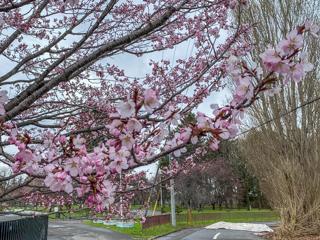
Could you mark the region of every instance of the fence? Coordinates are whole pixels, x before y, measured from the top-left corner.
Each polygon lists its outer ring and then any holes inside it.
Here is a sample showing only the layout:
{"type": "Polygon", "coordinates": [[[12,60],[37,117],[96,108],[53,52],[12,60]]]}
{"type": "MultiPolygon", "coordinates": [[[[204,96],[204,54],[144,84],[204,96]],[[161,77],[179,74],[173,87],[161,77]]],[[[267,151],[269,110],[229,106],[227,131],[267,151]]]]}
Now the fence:
{"type": "Polygon", "coordinates": [[[48,215],[37,215],[35,216],[26,216],[22,217],[14,216],[16,217],[8,216],[4,216],[0,217],[0,240],[47,240],[48,222],[48,215]]]}
{"type": "MultiPolygon", "coordinates": [[[[247,211],[240,211],[238,212],[221,212],[203,213],[177,214],[177,222],[181,222],[190,224],[198,222],[217,221],[227,221],[230,219],[250,219],[250,221],[261,221],[261,219],[272,219],[278,216],[276,212],[268,211],[255,212],[247,211]]],[[[161,215],[153,216],[146,217],[146,221],[142,224],[142,228],[148,228],[154,226],[170,223],[171,217],[170,219],[170,214],[161,215]]]]}
{"type": "Polygon", "coordinates": [[[150,216],[146,217],[146,221],[142,224],[142,227],[143,229],[148,228],[154,226],[165,224],[171,223],[170,222],[170,214],[166,214],[162,215],[150,216]]]}

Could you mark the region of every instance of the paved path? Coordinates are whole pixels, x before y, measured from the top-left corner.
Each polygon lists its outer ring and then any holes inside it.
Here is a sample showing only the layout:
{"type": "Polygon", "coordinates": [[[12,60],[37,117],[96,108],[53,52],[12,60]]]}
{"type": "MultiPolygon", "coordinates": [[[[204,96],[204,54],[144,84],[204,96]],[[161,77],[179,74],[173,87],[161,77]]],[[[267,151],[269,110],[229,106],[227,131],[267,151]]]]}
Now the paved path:
{"type": "Polygon", "coordinates": [[[49,222],[48,235],[48,240],[127,240],[131,239],[129,236],[111,231],[111,230],[89,226],[84,224],[79,221],[71,220],[73,221],[55,221],[49,222]]]}

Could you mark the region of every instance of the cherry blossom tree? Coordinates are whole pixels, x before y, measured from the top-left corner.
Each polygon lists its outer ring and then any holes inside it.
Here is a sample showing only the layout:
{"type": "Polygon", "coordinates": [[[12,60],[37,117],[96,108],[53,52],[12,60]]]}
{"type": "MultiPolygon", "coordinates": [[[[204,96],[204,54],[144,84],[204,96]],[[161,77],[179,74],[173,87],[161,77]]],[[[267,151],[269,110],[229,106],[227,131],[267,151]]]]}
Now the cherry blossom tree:
{"type": "MultiPolygon", "coordinates": [[[[218,150],[220,140],[235,137],[244,112],[263,92],[270,95],[276,93],[278,88],[290,81],[298,82],[313,67],[301,53],[304,33],[310,31],[316,35],[318,31],[317,26],[310,22],[303,24],[293,31],[274,48],[270,47],[260,56],[263,70],[259,67],[252,68],[243,60],[252,47],[247,35],[252,26],[241,24],[241,9],[247,5],[246,1],[228,0],[161,0],[122,1],[112,0],[24,0],[16,1],[2,0],[0,7],[0,49],[2,66],[0,81],[1,162],[13,169],[13,175],[0,180],[5,181],[20,173],[26,175],[25,184],[30,185],[35,179],[42,179],[43,186],[53,192],[64,192],[83,199],[88,206],[98,211],[109,209],[110,213],[121,213],[132,197],[132,183],[138,183],[141,189],[148,187],[139,182],[142,177],[140,173],[131,173],[134,168],[148,165],[171,153],[177,157],[186,154],[188,144],[197,144],[200,138],[206,138],[212,150],[218,150]],[[109,62],[119,56],[135,56],[138,60],[145,56],[156,56],[189,41],[194,49],[189,57],[171,62],[165,58],[150,57],[150,71],[144,76],[128,76],[123,68],[109,62]],[[225,106],[216,106],[210,94],[222,89],[228,76],[236,83],[236,90],[230,103],[225,106]],[[197,107],[206,100],[212,102],[212,111],[205,114],[197,111],[197,107]],[[183,124],[183,119],[191,112],[196,112],[196,124],[183,124]],[[236,25],[228,18],[230,11],[237,11],[239,16],[236,25]]],[[[168,169],[168,175],[172,176],[184,168],[191,167],[193,163],[191,155],[182,163],[174,163],[168,169]]],[[[4,193],[1,201],[6,201],[4,193]]]]}

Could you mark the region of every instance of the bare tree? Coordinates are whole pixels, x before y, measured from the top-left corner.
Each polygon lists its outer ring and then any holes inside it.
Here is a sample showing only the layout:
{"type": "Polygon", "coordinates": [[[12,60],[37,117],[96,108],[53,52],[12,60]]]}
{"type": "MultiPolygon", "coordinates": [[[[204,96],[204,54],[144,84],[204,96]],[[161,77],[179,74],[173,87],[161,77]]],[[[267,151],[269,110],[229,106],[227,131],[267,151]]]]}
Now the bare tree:
{"type": "Polygon", "coordinates": [[[217,204],[220,208],[224,207],[231,207],[236,203],[243,199],[242,194],[240,180],[229,163],[228,160],[222,157],[213,157],[212,154],[207,154],[207,156],[203,156],[201,163],[191,170],[185,173],[180,173],[176,179],[175,185],[176,185],[178,200],[185,206],[189,208],[201,210],[206,205],[211,205],[214,210],[217,204]],[[207,159],[204,162],[203,159],[207,159]]]}
{"type": "MultiPolygon", "coordinates": [[[[273,207],[281,212],[281,234],[288,236],[319,233],[320,225],[320,193],[319,189],[320,181],[319,170],[320,172],[319,145],[320,118],[319,103],[312,101],[319,96],[320,84],[319,80],[320,48],[318,40],[309,38],[306,42],[305,50],[314,64],[314,71],[306,76],[305,80],[297,85],[293,83],[282,89],[280,95],[272,99],[263,95],[260,102],[255,103],[251,111],[251,124],[260,125],[272,119],[268,124],[263,125],[260,129],[250,133],[244,141],[243,152],[259,178],[264,192],[273,207]],[[289,114],[283,115],[291,109],[295,109],[289,114]]],[[[287,34],[296,24],[300,24],[308,19],[319,19],[320,11],[320,2],[316,0],[264,0],[258,1],[252,0],[250,6],[244,15],[247,22],[254,23],[254,27],[251,36],[257,49],[265,49],[268,44],[275,45],[281,35],[287,34]]],[[[254,50],[251,54],[252,60],[259,60],[258,52],[254,50]]]]}

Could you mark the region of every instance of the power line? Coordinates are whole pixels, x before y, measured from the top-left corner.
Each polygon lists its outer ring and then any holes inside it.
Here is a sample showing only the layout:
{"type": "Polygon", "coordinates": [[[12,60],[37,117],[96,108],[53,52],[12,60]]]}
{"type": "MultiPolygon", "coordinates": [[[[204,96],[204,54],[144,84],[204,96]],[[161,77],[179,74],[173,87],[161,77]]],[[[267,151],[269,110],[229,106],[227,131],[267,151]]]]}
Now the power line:
{"type": "Polygon", "coordinates": [[[285,116],[294,112],[301,108],[302,108],[315,102],[320,100],[320,96],[318,97],[317,97],[296,107],[284,113],[283,113],[276,117],[272,118],[261,124],[253,127],[236,135],[234,138],[238,138],[237,137],[247,133],[263,126],[276,120],[280,119],[285,116]]]}

